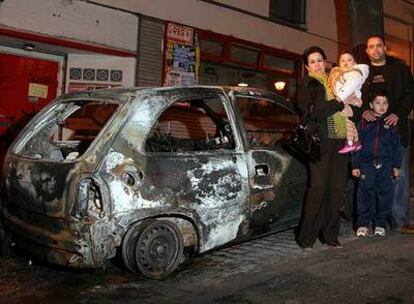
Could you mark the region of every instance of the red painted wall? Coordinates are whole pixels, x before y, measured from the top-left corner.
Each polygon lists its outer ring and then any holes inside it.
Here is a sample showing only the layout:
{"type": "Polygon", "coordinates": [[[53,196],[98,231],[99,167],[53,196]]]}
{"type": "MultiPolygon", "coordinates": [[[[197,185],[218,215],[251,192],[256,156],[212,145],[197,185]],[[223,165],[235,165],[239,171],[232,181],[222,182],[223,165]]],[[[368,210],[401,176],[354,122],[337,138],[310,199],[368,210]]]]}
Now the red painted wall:
{"type": "Polygon", "coordinates": [[[35,113],[41,110],[47,104],[56,97],[56,94],[58,82],[57,78],[58,74],[58,63],[56,62],[31,58],[7,54],[0,54],[0,136],[4,134],[8,129],[7,124],[10,122],[15,123],[23,118],[24,112],[35,113]],[[47,98],[34,98],[28,96],[29,88],[29,83],[36,83],[48,86],[47,98]]]}
{"type": "Polygon", "coordinates": [[[3,161],[4,155],[12,141],[18,134],[31,117],[56,97],[58,82],[58,63],[56,62],[0,53],[0,177],[2,173],[1,169],[3,161]],[[29,82],[48,86],[46,98],[37,98],[29,97],[29,82]]]}

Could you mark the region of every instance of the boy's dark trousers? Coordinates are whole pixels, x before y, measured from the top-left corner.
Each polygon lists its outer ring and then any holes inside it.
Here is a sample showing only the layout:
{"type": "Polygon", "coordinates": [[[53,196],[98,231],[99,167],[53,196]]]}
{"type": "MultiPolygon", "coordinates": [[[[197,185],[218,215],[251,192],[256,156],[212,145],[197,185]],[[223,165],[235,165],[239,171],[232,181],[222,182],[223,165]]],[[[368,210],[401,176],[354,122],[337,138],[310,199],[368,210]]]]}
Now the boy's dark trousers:
{"type": "Polygon", "coordinates": [[[360,165],[361,176],[358,184],[357,199],[357,227],[370,227],[371,223],[376,227],[386,227],[386,222],[390,219],[391,213],[393,194],[392,171],[391,161],[387,160],[386,161],[378,162],[375,166],[374,162],[361,162],[360,165]]]}

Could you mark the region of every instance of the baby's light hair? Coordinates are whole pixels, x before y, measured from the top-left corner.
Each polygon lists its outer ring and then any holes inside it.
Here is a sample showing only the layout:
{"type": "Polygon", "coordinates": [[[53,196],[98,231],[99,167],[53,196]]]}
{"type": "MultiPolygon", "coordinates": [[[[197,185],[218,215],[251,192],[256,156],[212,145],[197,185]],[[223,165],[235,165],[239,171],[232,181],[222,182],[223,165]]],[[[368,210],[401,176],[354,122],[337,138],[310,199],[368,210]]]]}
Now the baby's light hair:
{"type": "Polygon", "coordinates": [[[355,61],[355,57],[353,53],[351,53],[353,52],[349,50],[346,50],[342,51],[339,53],[338,60],[344,55],[347,54],[351,55],[354,59],[355,61]]]}

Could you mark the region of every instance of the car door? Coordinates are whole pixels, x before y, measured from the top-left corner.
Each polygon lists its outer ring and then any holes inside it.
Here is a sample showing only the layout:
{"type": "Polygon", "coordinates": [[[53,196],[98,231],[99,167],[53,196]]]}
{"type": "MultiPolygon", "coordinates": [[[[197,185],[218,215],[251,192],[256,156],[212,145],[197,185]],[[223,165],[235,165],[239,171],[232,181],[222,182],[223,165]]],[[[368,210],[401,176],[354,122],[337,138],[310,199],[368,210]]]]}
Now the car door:
{"type": "Polygon", "coordinates": [[[232,97],[240,123],[239,129],[243,131],[249,175],[250,197],[250,222],[253,228],[278,229],[284,228],[297,223],[300,215],[302,203],[306,187],[306,169],[304,165],[290,155],[283,147],[288,140],[291,131],[295,126],[297,119],[293,106],[287,102],[284,97],[271,93],[265,93],[257,91],[240,90],[231,92],[232,97]]]}

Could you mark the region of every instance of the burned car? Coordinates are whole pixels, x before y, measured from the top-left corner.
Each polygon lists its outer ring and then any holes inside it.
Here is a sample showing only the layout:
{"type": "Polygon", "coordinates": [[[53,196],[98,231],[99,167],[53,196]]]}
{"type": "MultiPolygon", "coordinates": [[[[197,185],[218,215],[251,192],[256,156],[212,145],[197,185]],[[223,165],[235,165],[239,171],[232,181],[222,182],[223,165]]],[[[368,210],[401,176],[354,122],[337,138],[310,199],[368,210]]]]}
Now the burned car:
{"type": "Polygon", "coordinates": [[[7,233],[16,244],[36,257],[53,263],[79,268],[98,268],[118,253],[129,270],[141,273],[150,278],[164,278],[174,271],[186,255],[202,253],[230,243],[245,240],[258,233],[281,230],[297,224],[306,187],[306,170],[304,165],[286,152],[282,146],[287,130],[282,117],[292,117],[293,107],[286,99],[276,94],[247,88],[201,87],[111,89],[76,93],[60,97],[45,108],[25,127],[8,151],[3,167],[4,185],[6,197],[2,212],[7,233]]]}

